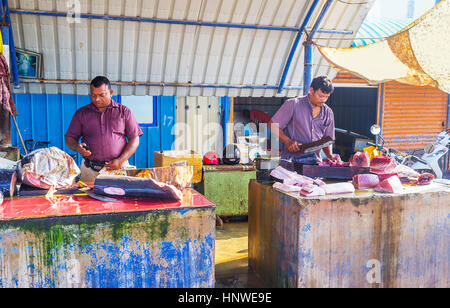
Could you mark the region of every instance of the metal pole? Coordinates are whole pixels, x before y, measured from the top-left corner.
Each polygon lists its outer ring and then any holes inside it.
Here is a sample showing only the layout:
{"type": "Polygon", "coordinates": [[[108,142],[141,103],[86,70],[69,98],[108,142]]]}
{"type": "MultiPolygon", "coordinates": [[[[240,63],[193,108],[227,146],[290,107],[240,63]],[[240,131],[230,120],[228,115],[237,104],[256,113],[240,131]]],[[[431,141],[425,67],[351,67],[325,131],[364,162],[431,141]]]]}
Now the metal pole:
{"type": "Polygon", "coordinates": [[[305,96],[309,93],[309,89],[312,81],[312,77],[313,57],[313,47],[312,42],[308,40],[304,45],[305,46],[304,61],[304,76],[303,95],[306,95],[305,96]]]}
{"type": "MultiPolygon", "coordinates": [[[[446,130],[449,131],[450,129],[450,93],[448,96],[447,117],[446,130]]],[[[450,156],[450,152],[448,152],[445,161],[445,169],[443,170],[449,171],[450,156]]]]}
{"type": "Polygon", "coordinates": [[[304,73],[304,77],[303,92],[306,96],[309,92],[309,88],[311,84],[313,72],[313,49],[312,40],[314,36],[317,31],[319,26],[326,14],[328,10],[333,2],[333,0],[328,0],[325,4],[309,35],[308,39],[305,43],[305,52],[304,73]]]}
{"type": "Polygon", "coordinates": [[[285,83],[292,61],[302,37],[304,31],[307,25],[310,20],[315,9],[319,1],[320,0],[315,0],[311,6],[299,30],[296,38],[294,42],[287,60],[286,63],[280,82],[277,92],[278,94],[281,93],[284,88],[285,83]]]}
{"type": "MultiPolygon", "coordinates": [[[[198,21],[168,20],[170,19],[143,18],[139,17],[111,16],[88,14],[81,14],[77,17],[85,19],[113,20],[120,21],[127,21],[138,22],[155,23],[172,24],[183,25],[202,26],[217,27],[234,28],[249,29],[264,30],[285,31],[298,32],[299,28],[287,27],[265,26],[241,24],[223,23],[204,22],[198,21]]],[[[21,14],[41,16],[63,17],[67,17],[67,13],[61,12],[35,11],[15,9],[10,12],[16,14],[21,14]]],[[[323,33],[339,34],[348,35],[352,35],[354,31],[347,30],[319,29],[318,32],[323,33]]]]}
{"type": "Polygon", "coordinates": [[[9,33],[9,41],[10,57],[10,61],[11,71],[14,82],[15,87],[18,88],[20,87],[19,77],[18,73],[18,69],[16,59],[15,45],[14,40],[12,26],[9,9],[8,0],[2,0],[3,6],[5,8],[6,22],[8,23],[9,33]]]}
{"type": "MultiPolygon", "coordinates": [[[[195,87],[202,88],[216,88],[239,89],[264,89],[275,90],[279,87],[275,85],[238,85],[216,84],[189,83],[165,82],[143,82],[121,81],[111,81],[111,85],[132,86],[139,86],[162,87],[186,87],[191,88],[195,87]]],[[[20,79],[22,83],[43,84],[82,84],[89,85],[91,81],[87,80],[67,80],[45,79],[20,79]]],[[[302,87],[293,86],[285,87],[285,88],[291,90],[302,90],[302,87]]]]}

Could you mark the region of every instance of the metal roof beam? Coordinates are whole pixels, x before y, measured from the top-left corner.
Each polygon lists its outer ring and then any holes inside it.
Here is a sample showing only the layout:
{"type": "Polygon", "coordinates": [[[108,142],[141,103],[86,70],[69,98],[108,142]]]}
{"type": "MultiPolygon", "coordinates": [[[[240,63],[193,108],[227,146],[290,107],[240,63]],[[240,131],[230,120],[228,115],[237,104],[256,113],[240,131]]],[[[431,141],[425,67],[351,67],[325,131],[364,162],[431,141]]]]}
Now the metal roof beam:
{"type": "Polygon", "coordinates": [[[280,82],[277,91],[277,93],[281,93],[284,88],[285,83],[292,61],[297,49],[302,37],[304,31],[311,18],[314,11],[320,0],[314,0],[300,28],[296,30],[298,31],[298,33],[296,38],[291,49],[290,53],[286,62],[280,82]]]}
{"type": "Polygon", "coordinates": [[[308,94],[309,89],[311,84],[313,71],[313,45],[312,41],[314,36],[317,31],[319,26],[332,4],[334,0],[328,0],[325,4],[308,37],[308,40],[304,43],[305,47],[305,58],[304,69],[303,92],[304,95],[308,94]]]}
{"type": "MultiPolygon", "coordinates": [[[[268,26],[240,24],[226,23],[219,23],[195,21],[172,20],[168,19],[143,18],[139,17],[111,16],[105,15],[81,14],[76,16],[77,18],[107,20],[124,21],[139,22],[154,23],[173,24],[183,25],[216,27],[235,28],[246,29],[265,30],[282,31],[299,32],[299,28],[287,27],[268,26]]],[[[60,12],[40,11],[15,9],[10,12],[14,14],[35,15],[40,16],[63,17],[68,18],[72,17],[68,13],[60,12]]],[[[317,32],[322,33],[348,35],[352,35],[354,31],[348,30],[318,29],[317,32]]]]}

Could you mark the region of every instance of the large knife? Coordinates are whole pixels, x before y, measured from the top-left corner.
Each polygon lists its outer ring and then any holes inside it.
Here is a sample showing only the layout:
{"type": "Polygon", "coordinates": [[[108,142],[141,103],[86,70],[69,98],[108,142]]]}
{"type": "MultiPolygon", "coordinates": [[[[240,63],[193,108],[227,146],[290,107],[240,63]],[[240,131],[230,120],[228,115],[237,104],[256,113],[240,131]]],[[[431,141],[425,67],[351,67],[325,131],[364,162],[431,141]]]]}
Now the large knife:
{"type": "Polygon", "coordinates": [[[88,196],[94,199],[105,202],[116,202],[119,200],[112,198],[108,197],[99,195],[94,193],[92,190],[87,190],[85,191],[88,196]]]}
{"type": "Polygon", "coordinates": [[[310,153],[318,151],[331,145],[335,143],[334,140],[333,141],[331,137],[326,137],[322,139],[311,143],[303,144],[300,146],[300,150],[299,153],[310,153]]]}

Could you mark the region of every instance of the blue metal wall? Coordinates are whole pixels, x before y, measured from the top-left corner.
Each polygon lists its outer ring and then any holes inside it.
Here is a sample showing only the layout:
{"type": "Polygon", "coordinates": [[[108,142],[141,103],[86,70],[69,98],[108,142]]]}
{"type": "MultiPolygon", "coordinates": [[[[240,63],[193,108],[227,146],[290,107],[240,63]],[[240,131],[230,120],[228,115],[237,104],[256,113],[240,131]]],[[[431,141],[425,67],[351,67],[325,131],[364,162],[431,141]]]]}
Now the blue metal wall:
{"type": "MultiPolygon", "coordinates": [[[[86,95],[42,94],[14,94],[13,97],[17,106],[19,114],[16,119],[21,133],[24,140],[31,139],[42,141],[51,141],[50,146],[55,146],[71,154],[74,154],[66,146],[64,140],[64,135],[76,110],[90,103],[90,97],[86,95]]],[[[172,135],[172,129],[175,123],[175,111],[176,99],[173,95],[169,97],[156,97],[157,127],[141,127],[144,134],[140,139],[140,145],[135,155],[130,158],[130,163],[140,168],[154,167],[154,151],[167,150],[171,150],[174,143],[174,135],[172,135]]],[[[20,140],[13,125],[11,131],[13,144],[19,147],[23,153],[20,140]]],[[[120,102],[120,97],[114,97],[115,100],[120,102]]],[[[80,163],[80,157],[77,162],[80,163]]]]}

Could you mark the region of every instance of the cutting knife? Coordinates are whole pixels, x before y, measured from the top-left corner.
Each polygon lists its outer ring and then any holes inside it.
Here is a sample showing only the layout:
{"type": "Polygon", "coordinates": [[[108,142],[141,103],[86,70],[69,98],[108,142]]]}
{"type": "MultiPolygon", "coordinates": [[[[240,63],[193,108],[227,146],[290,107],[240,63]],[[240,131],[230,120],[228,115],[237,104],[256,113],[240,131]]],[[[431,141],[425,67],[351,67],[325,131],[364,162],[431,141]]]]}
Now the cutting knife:
{"type": "Polygon", "coordinates": [[[91,190],[85,190],[85,193],[90,197],[97,200],[105,202],[117,202],[118,200],[116,199],[104,196],[103,196],[96,194],[90,189],[91,190]]]}

